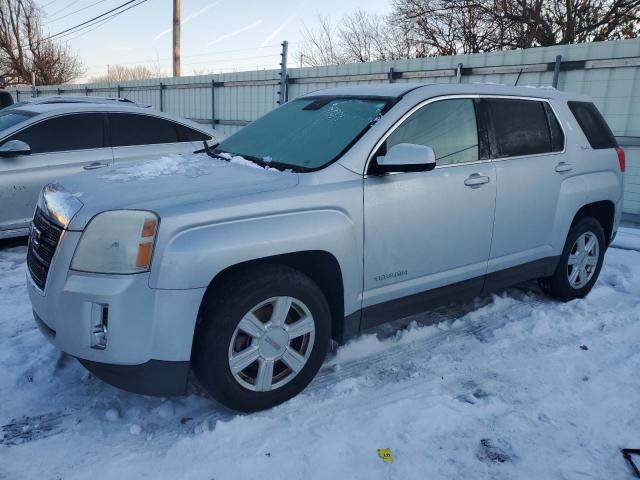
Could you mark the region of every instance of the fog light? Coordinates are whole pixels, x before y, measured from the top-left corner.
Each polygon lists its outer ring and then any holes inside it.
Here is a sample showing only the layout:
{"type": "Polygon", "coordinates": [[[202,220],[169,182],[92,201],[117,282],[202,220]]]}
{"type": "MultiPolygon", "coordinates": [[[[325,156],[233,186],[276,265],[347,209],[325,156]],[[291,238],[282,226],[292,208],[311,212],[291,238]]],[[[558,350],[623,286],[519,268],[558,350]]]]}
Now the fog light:
{"type": "Polygon", "coordinates": [[[108,305],[94,303],[92,306],[91,325],[91,335],[90,344],[91,348],[102,350],[106,349],[107,345],[108,320],[109,310],[108,305]]]}

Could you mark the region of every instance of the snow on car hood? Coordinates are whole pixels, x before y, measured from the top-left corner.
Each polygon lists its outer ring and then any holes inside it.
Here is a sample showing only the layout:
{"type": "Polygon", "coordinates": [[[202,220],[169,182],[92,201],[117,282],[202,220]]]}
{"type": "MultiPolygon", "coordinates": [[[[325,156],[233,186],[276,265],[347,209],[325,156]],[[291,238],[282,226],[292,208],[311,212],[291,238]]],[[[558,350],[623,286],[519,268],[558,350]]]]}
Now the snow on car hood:
{"type": "Polygon", "coordinates": [[[67,192],[81,200],[84,206],[73,219],[69,227],[72,231],[82,229],[95,214],[106,210],[131,208],[152,210],[162,214],[163,210],[184,204],[223,199],[293,187],[299,182],[297,174],[270,168],[263,168],[241,157],[234,157],[227,161],[210,157],[203,153],[165,156],[154,160],[122,163],[108,168],[88,171],[64,177],[57,181],[67,192]]]}

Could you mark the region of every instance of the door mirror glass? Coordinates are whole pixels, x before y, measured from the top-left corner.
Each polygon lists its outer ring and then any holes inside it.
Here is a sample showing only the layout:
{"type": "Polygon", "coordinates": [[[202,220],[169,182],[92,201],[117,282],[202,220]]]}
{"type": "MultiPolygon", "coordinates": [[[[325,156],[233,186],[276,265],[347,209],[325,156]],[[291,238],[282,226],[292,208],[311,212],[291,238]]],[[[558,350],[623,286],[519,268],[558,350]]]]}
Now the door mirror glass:
{"type": "Polygon", "coordinates": [[[429,171],[436,167],[436,163],[435,152],[431,147],[422,145],[405,143],[401,143],[393,146],[389,149],[386,155],[377,157],[378,171],[383,173],[392,172],[406,172],[429,171]]]}
{"type": "Polygon", "coordinates": [[[5,157],[10,157],[22,155],[29,155],[31,152],[31,147],[26,142],[19,140],[9,140],[0,146],[0,156],[5,157]]]}

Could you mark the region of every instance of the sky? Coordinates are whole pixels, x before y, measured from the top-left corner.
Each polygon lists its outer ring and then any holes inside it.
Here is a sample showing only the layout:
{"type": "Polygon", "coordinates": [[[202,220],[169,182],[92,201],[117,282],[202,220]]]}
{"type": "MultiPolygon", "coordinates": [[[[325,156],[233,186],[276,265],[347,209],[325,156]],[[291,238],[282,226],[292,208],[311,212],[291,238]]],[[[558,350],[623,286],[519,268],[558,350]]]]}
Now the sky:
{"type": "MultiPolygon", "coordinates": [[[[280,44],[284,39],[289,41],[289,66],[300,66],[299,53],[303,25],[313,28],[317,22],[317,14],[328,16],[336,22],[345,14],[360,8],[376,13],[390,13],[392,0],[369,0],[365,3],[357,0],[182,0],[182,75],[189,75],[211,72],[276,68],[279,62],[280,44]]],[[[110,65],[120,64],[128,66],[145,65],[160,70],[167,75],[171,75],[172,0],[147,0],[147,2],[124,13],[96,28],[90,28],[63,38],[81,59],[86,70],[82,80],[106,73],[110,65]]],[[[118,6],[126,0],[36,0],[44,11],[43,28],[45,33],[56,34],[118,6]]]]}

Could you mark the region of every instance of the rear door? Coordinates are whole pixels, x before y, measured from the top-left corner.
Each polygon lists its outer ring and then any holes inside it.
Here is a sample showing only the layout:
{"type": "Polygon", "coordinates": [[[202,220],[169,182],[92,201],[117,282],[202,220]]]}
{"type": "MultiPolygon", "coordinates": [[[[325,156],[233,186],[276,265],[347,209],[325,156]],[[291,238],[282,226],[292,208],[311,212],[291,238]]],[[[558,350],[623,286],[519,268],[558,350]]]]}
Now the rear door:
{"type": "Polygon", "coordinates": [[[121,162],[152,159],[164,155],[184,153],[190,153],[202,147],[202,141],[210,139],[211,137],[188,127],[172,121],[150,115],[127,113],[109,113],[108,120],[113,154],[116,162],[121,162]]]}
{"type": "Polygon", "coordinates": [[[0,195],[2,208],[0,208],[0,230],[10,230],[26,227],[32,217],[39,192],[45,184],[62,176],[82,171],[86,168],[97,168],[110,165],[113,161],[111,150],[105,143],[104,126],[104,117],[102,113],[75,113],[45,119],[26,128],[2,140],[2,143],[11,140],[22,140],[31,146],[31,154],[0,158],[0,195]]]}
{"type": "Polygon", "coordinates": [[[497,191],[494,229],[488,271],[490,273],[549,257],[554,254],[552,245],[554,221],[562,182],[571,175],[572,165],[567,161],[564,150],[565,138],[561,127],[550,104],[546,100],[521,98],[486,98],[481,101],[486,108],[492,127],[490,131],[493,149],[492,155],[497,175],[497,191]]]}

